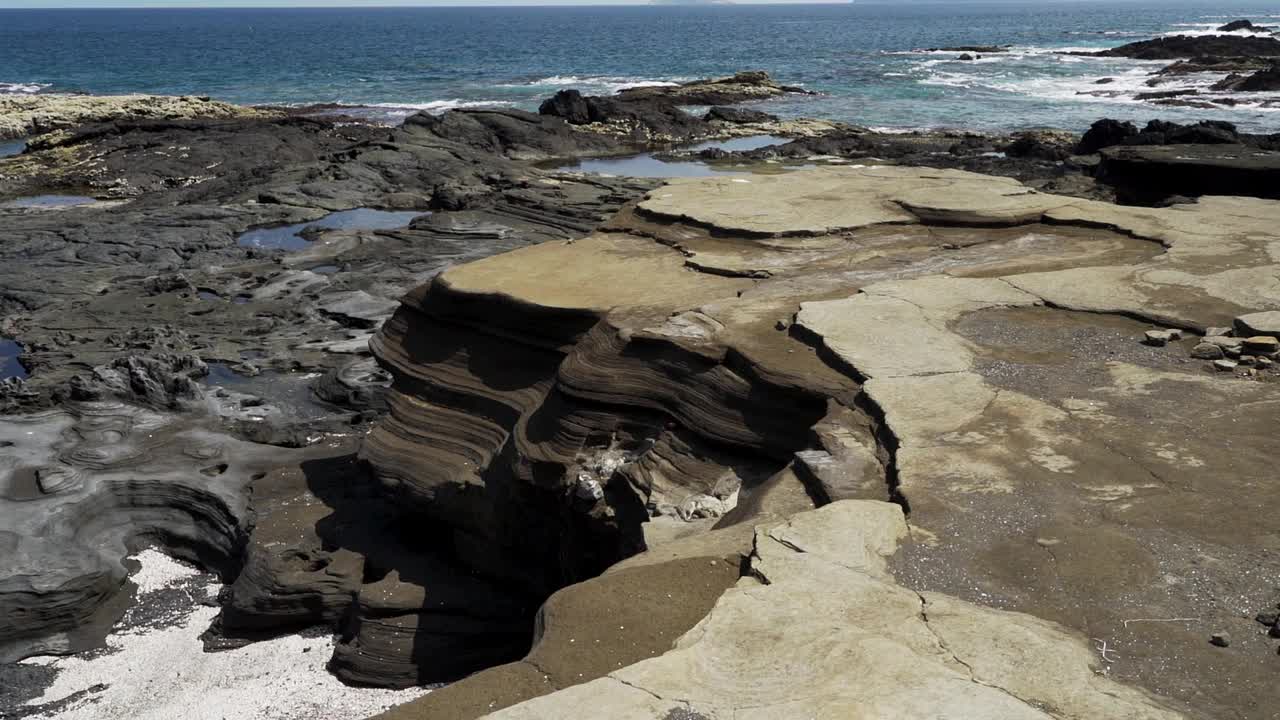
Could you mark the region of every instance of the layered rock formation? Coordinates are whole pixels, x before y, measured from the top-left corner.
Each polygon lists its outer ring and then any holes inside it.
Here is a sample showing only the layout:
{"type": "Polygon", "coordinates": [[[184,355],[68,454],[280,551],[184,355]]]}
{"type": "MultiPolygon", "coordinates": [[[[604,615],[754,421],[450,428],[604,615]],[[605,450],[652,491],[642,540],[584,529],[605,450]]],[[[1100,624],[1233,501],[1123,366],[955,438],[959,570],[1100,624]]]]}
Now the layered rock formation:
{"type": "MultiPolygon", "coordinates": [[[[100,203],[66,210],[1,210],[0,333],[20,340],[30,378],[0,384],[4,411],[40,411],[0,426],[15,453],[0,474],[1,514],[22,529],[0,547],[16,574],[0,585],[5,657],[82,647],[112,619],[126,554],[151,538],[224,573],[223,616],[205,639],[212,650],[322,623],[341,635],[331,667],[350,683],[404,686],[467,677],[394,715],[459,718],[494,712],[575,715],[586,699],[630,681],[646,690],[612,692],[616,713],[786,713],[786,701],[814,712],[883,703],[894,667],[929,707],[997,706],[1010,717],[1098,715],[1102,693],[1132,716],[1262,714],[1275,703],[1259,670],[1266,644],[1236,621],[1274,602],[1263,579],[1276,573],[1264,521],[1240,509],[1265,475],[1275,364],[1259,339],[1269,316],[1240,322],[1237,338],[1222,338],[1235,316],[1277,308],[1274,202],[1216,196],[1162,210],[1106,205],[1070,135],[1042,133],[1006,138],[947,132],[891,137],[826,123],[782,123],[737,109],[673,115],[675,89],[606,102],[560,96],[549,113],[474,111],[415,117],[400,130],[277,118],[117,121],[47,136],[0,166],[0,199],[42,192],[91,192],[100,203]],[[780,132],[794,141],[720,159],[771,173],[669,183],[534,169],[531,160],[625,152],[647,143],[780,132]],[[402,229],[303,230],[306,247],[292,253],[239,245],[240,233],[358,208],[414,210],[402,229]],[[939,163],[1027,179],[905,167],[830,167],[783,175],[768,160],[939,163]],[[764,624],[797,617],[775,656],[823,670],[811,679],[780,671],[764,624]],[[1241,362],[1217,371],[1193,347],[1214,324],[1209,344],[1241,362]],[[788,682],[758,692],[737,684],[763,665],[788,682]],[[849,666],[877,682],[850,690],[849,666]],[[1113,683],[1117,678],[1167,697],[1163,701],[1113,683]],[[1106,643],[1090,665],[1086,637],[1106,643]],[[815,663],[830,651],[854,663],[815,663]],[[1187,397],[1202,414],[1181,421],[1187,397]],[[1228,434],[1229,457],[1209,446],[1228,434]],[[1227,632],[1230,653],[1207,641],[1227,632]]],[[[1191,155],[1208,145],[1103,149],[1100,168],[1131,149],[1191,155]]],[[[1160,185],[1157,201],[1191,186],[1160,185]]]]}
{"type": "MultiPolygon", "coordinates": [[[[1242,509],[1265,476],[1274,371],[1240,367],[1235,378],[1187,362],[1191,338],[1157,348],[1142,343],[1147,329],[1178,326],[1193,335],[1248,311],[1280,307],[1270,246],[1279,209],[1274,201],[1215,197],[1166,209],[1129,208],[1030,191],[1015,181],[952,171],[881,167],[821,169],[784,175],[671,181],[585,239],[539,245],[449,270],[411,296],[373,345],[392,375],[391,412],[361,449],[390,498],[451,532],[458,559],[483,577],[543,592],[645,549],[582,588],[623,588],[626,569],[748,555],[744,579],[666,653],[635,665],[636,655],[568,649],[562,640],[594,622],[586,609],[548,618],[526,663],[484,672],[389,714],[394,718],[475,717],[514,702],[503,717],[663,717],[795,712],[951,712],[1016,717],[1264,716],[1273,705],[1264,663],[1276,650],[1252,628],[1251,614],[1275,601],[1265,579],[1276,574],[1263,517],[1242,509]],[[588,683],[526,701],[574,682],[558,672],[532,676],[552,646],[588,683]],[[1231,430],[1233,453],[1215,452],[1215,426],[1233,417],[1247,421],[1231,430]],[[1174,407],[1187,392],[1204,412],[1193,420],[1174,407]],[[1234,638],[1227,651],[1208,641],[1223,632],[1234,638]]],[[[688,627],[679,618],[658,614],[663,629],[688,627]]]]}
{"type": "Polygon", "coordinates": [[[897,584],[885,570],[885,561],[910,532],[898,506],[875,501],[843,501],[756,530],[748,575],[722,596],[705,618],[663,655],[614,671],[605,677],[488,715],[495,720],[551,718],[765,718],[782,717],[913,718],[938,715],[992,718],[1117,717],[1171,720],[1182,716],[1151,697],[1113,681],[1098,672],[1096,655],[1084,640],[1051,623],[1025,615],[983,608],[934,593],[918,593],[897,584]]]}
{"type": "Polygon", "coordinates": [[[74,404],[62,410],[6,418],[0,427],[0,518],[0,554],[7,572],[0,582],[0,662],[10,662],[36,653],[63,653],[92,647],[118,616],[121,604],[112,602],[128,574],[121,560],[142,544],[158,541],[173,552],[233,578],[239,567],[247,509],[245,489],[253,476],[288,457],[281,450],[239,441],[220,432],[214,423],[186,421],[112,401],[74,404]]]}

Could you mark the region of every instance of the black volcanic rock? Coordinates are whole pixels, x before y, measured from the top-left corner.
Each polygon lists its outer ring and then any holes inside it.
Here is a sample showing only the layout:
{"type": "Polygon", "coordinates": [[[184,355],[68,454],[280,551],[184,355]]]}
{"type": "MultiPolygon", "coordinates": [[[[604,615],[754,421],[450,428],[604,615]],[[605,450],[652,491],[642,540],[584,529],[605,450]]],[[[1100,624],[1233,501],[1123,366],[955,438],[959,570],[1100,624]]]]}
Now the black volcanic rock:
{"type": "Polygon", "coordinates": [[[1212,86],[1212,90],[1221,91],[1250,92],[1269,92],[1280,91],[1280,65],[1272,65],[1271,67],[1258,71],[1250,75],[1233,74],[1212,86]]]}
{"type": "Polygon", "coordinates": [[[592,105],[577,89],[566,89],[558,92],[551,98],[544,101],[539,107],[539,114],[560,117],[569,123],[577,125],[588,124],[594,121],[592,117],[592,105]]]}
{"type": "Polygon", "coordinates": [[[1138,204],[1153,204],[1171,196],[1228,195],[1280,198],[1280,153],[1261,151],[1255,148],[1230,144],[1175,145],[1138,147],[1120,146],[1103,149],[1097,172],[1097,180],[1116,187],[1118,200],[1138,204]]]}
{"type": "Polygon", "coordinates": [[[1211,35],[1207,36],[1183,36],[1165,37],[1131,43],[1112,49],[1090,53],[1078,53],[1099,57],[1121,57],[1144,60],[1169,60],[1202,56],[1249,57],[1280,57],[1280,40],[1268,37],[1211,35]]]}
{"type": "Polygon", "coordinates": [[[1096,121],[1085,134],[1076,148],[1076,154],[1090,154],[1109,147],[1124,145],[1131,146],[1201,144],[1233,144],[1242,141],[1234,124],[1222,121],[1203,121],[1190,125],[1154,120],[1140,131],[1132,123],[1108,119],[1096,121]]]}
{"type": "Polygon", "coordinates": [[[1094,123],[1084,135],[1076,149],[1077,154],[1090,154],[1106,147],[1122,144],[1125,140],[1138,134],[1138,128],[1130,122],[1123,122],[1111,119],[1103,119],[1094,123]]]}
{"type": "Polygon", "coordinates": [[[737,124],[743,124],[778,121],[778,117],[764,112],[732,107],[714,106],[702,118],[707,121],[719,121],[737,124]]]}
{"type": "Polygon", "coordinates": [[[1246,19],[1241,19],[1230,22],[1218,27],[1217,30],[1223,32],[1233,32],[1243,30],[1262,30],[1266,29],[1254,25],[1252,22],[1246,19]]]}
{"type": "Polygon", "coordinates": [[[1065,160],[1070,154],[1070,148],[1048,140],[1041,134],[1027,132],[1017,136],[1003,150],[1008,156],[1018,158],[1031,158],[1049,161],[1055,161],[1065,160]]]}
{"type": "Polygon", "coordinates": [[[1264,58],[1238,57],[1222,57],[1207,55],[1180,60],[1159,70],[1155,74],[1159,76],[1172,75],[1184,75],[1204,72],[1225,73],[1249,73],[1268,68],[1272,62],[1264,58]]]}

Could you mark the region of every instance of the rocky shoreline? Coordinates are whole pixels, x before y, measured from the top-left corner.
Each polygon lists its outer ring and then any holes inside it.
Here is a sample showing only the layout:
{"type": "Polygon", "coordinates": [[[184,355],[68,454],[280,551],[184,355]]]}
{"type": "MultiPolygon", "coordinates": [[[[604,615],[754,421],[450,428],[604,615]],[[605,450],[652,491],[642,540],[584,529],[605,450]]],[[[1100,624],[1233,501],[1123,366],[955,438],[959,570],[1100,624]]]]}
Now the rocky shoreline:
{"type": "Polygon", "coordinates": [[[0,380],[0,559],[0,663],[97,647],[120,614],[126,558],[150,542],[218,574],[225,585],[204,648],[221,652],[314,626],[337,634],[329,669],[348,684],[397,688],[452,682],[384,717],[705,717],[862,712],[889,718],[938,711],[998,717],[1268,717],[1276,649],[1252,619],[1275,603],[1268,523],[1243,508],[1267,477],[1276,383],[1274,257],[1280,141],[1219,124],[1099,122],[1083,133],[885,133],[819,120],[781,120],[756,101],[799,91],[756,72],[599,98],[562,90],[536,112],[468,109],[410,116],[400,128],[240,108],[198,99],[24,97],[21,109],[0,105],[0,132],[27,138],[25,151],[0,163],[0,337],[15,341],[22,372],[0,380]],[[574,173],[566,162],[639,153],[724,175],[673,180],[574,173]],[[763,135],[778,141],[743,151],[713,142],[763,135]],[[1229,457],[1213,448],[1231,421],[1229,457]]]}

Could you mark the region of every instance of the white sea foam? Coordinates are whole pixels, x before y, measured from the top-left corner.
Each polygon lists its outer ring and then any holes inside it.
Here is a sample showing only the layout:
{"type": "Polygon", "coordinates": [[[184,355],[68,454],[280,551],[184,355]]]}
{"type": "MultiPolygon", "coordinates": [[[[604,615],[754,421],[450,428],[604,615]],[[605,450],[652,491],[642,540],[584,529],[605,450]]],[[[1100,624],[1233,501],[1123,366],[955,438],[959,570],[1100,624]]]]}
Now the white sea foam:
{"type": "MultiPolygon", "coordinates": [[[[1217,28],[1224,25],[1220,18],[1212,22],[1195,22],[1173,23],[1169,26],[1176,29],[1159,34],[1163,37],[1182,36],[1200,37],[1205,36],[1267,37],[1272,37],[1276,34],[1270,29],[1261,29],[1255,30],[1245,29],[1233,31],[1222,31],[1217,28]]],[[[1266,25],[1266,20],[1256,17],[1251,18],[1236,16],[1230,16],[1234,19],[1248,19],[1266,25]]]]}
{"type": "Polygon", "coordinates": [[[425,112],[437,114],[454,109],[501,107],[516,105],[513,101],[493,100],[472,100],[451,99],[417,103],[370,103],[361,105],[361,107],[376,108],[389,111],[385,114],[392,116],[406,116],[420,112],[425,112]]]}
{"type": "MultiPolygon", "coordinates": [[[[234,651],[204,653],[199,636],[219,611],[193,603],[189,614],[171,627],[140,627],[128,632],[117,632],[107,639],[108,652],[87,657],[31,658],[22,663],[51,667],[59,671],[51,686],[27,706],[45,705],[82,694],[56,709],[31,715],[52,720],[98,720],[102,718],[218,720],[297,720],[320,717],[332,720],[359,720],[429,692],[425,687],[399,691],[347,687],[325,669],[335,642],[331,637],[305,637],[294,635],[256,643],[234,651]]],[[[132,577],[141,588],[151,591],[188,584],[200,573],[150,549],[135,556],[143,568],[132,577]]],[[[208,585],[209,592],[216,592],[216,583],[208,585]]]]}
{"type": "Polygon", "coordinates": [[[14,83],[0,82],[0,94],[32,94],[37,93],[51,86],[50,84],[44,83],[14,83]]]}
{"type": "Polygon", "coordinates": [[[1067,35],[1082,36],[1126,37],[1150,37],[1150,33],[1128,30],[1106,30],[1102,31],[1067,31],[1067,35]]]}
{"type": "Polygon", "coordinates": [[[675,86],[683,82],[687,82],[696,78],[678,77],[658,79],[622,76],[600,76],[554,75],[516,84],[501,84],[496,87],[511,88],[572,88],[585,89],[594,92],[616,93],[626,89],[640,87],[666,87],[675,86]]]}

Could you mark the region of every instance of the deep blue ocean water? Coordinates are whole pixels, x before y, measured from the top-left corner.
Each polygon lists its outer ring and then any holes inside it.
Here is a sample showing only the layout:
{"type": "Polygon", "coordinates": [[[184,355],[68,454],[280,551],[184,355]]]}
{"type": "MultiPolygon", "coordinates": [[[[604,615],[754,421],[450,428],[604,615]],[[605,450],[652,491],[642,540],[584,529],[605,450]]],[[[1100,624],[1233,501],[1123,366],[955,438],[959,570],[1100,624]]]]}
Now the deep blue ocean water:
{"type": "Polygon", "coordinates": [[[0,91],[67,91],[201,94],[236,102],[297,104],[331,102],[377,105],[392,120],[416,110],[487,104],[534,108],[539,100],[566,86],[600,94],[638,83],[675,81],[763,68],[782,81],[824,92],[823,96],[773,101],[765,109],[783,114],[827,117],[879,127],[1063,128],[1079,130],[1102,115],[1143,120],[1158,116],[1170,119],[1222,118],[1254,130],[1280,131],[1280,96],[1276,108],[1194,109],[1151,106],[1131,99],[1157,64],[1063,56],[1053,52],[1065,48],[1101,48],[1172,32],[1202,32],[1238,16],[1280,25],[1280,6],[1273,2],[1233,3],[1029,0],[1023,3],[926,3],[680,7],[378,8],[374,9],[0,10],[0,91]],[[920,50],[956,44],[1011,44],[1015,51],[964,63],[953,53],[927,53],[920,50]],[[1104,76],[1117,79],[1106,86],[1094,83],[1104,76]]]}

